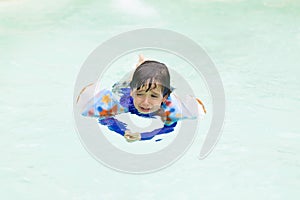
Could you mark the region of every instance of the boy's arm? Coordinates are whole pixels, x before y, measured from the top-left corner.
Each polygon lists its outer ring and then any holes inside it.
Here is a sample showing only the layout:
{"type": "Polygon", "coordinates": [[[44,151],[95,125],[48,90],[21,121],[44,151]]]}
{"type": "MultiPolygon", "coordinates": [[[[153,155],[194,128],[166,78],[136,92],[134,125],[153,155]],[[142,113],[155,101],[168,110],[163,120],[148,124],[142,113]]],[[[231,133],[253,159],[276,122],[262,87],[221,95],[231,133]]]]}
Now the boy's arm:
{"type": "Polygon", "coordinates": [[[127,130],[127,124],[122,122],[118,120],[113,117],[108,117],[110,118],[99,119],[99,123],[108,127],[108,129],[117,133],[123,136],[124,136],[124,135],[127,130]]]}
{"type": "Polygon", "coordinates": [[[119,101],[115,98],[114,97],[111,91],[107,90],[102,90],[92,97],[86,104],[83,108],[82,112],[81,113],[83,116],[94,117],[102,119],[109,118],[113,116],[118,114],[127,112],[127,109],[120,105],[119,101]]]}
{"type": "Polygon", "coordinates": [[[185,119],[197,119],[195,118],[203,119],[206,113],[206,110],[201,100],[192,96],[186,96],[182,99],[177,96],[177,95],[173,94],[172,93],[163,105],[162,104],[165,113],[164,114],[166,118],[166,122],[169,123],[167,122],[177,121],[185,119]]]}
{"type": "Polygon", "coordinates": [[[147,132],[141,133],[141,140],[149,140],[153,138],[155,136],[161,134],[165,134],[169,133],[173,131],[175,126],[177,125],[177,122],[172,123],[171,125],[167,125],[165,124],[162,128],[156,129],[150,132],[147,132]]]}

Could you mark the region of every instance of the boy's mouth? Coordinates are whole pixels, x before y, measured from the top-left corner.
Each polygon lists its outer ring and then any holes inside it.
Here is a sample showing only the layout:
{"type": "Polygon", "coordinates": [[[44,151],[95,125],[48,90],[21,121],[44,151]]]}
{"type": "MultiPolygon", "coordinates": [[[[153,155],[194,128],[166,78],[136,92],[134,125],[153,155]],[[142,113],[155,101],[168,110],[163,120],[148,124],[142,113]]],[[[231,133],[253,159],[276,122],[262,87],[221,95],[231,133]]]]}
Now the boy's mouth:
{"type": "Polygon", "coordinates": [[[147,112],[145,113],[150,112],[151,108],[146,108],[139,106],[139,107],[142,112],[147,112]]]}

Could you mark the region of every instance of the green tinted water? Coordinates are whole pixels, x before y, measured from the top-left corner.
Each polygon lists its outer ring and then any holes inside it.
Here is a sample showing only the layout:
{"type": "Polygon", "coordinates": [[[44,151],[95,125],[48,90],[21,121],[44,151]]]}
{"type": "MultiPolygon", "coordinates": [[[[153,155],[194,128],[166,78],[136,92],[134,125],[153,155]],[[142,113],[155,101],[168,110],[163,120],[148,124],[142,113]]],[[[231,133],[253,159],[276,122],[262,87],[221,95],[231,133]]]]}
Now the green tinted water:
{"type": "MultiPolygon", "coordinates": [[[[258,1],[232,0],[206,1],[202,0],[178,1],[174,2],[125,0],[105,1],[57,1],[42,2],[35,0],[1,0],[0,5],[0,88],[2,92],[0,108],[1,131],[0,196],[4,199],[176,199],[296,199],[299,195],[300,175],[299,171],[300,131],[298,120],[300,104],[299,82],[300,18],[299,13],[300,3],[295,0],[262,0],[258,1]],[[73,87],[81,65],[93,49],[106,40],[122,32],[145,27],[165,28],[184,34],[205,48],[214,61],[221,75],[225,89],[227,109],[222,137],[211,155],[203,161],[197,159],[209,120],[203,120],[202,131],[184,157],[170,167],[156,173],[136,176],[115,172],[103,166],[96,161],[84,150],[74,129],[72,110],[73,87]]],[[[205,103],[211,104],[208,96],[205,103]]]]}

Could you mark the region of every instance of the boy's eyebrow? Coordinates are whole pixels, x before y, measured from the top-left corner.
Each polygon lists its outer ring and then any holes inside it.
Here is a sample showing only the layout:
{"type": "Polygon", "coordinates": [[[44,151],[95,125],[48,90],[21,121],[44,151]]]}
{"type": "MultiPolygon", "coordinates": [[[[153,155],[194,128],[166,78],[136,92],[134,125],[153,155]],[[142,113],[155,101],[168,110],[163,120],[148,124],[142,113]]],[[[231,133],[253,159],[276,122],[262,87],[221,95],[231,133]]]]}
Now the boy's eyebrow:
{"type": "MultiPolygon", "coordinates": [[[[150,90],[153,94],[158,95],[159,95],[161,94],[152,90],[150,90]]],[[[139,89],[141,90],[137,90],[137,92],[145,92],[147,90],[145,89],[139,89]]]]}
{"type": "Polygon", "coordinates": [[[161,94],[153,91],[151,92],[156,95],[160,95],[161,94]]]}
{"type": "Polygon", "coordinates": [[[148,84],[145,85],[142,85],[138,90],[137,88],[137,92],[143,92],[150,91],[154,94],[157,95],[161,95],[161,92],[155,92],[154,89],[158,89],[156,88],[161,87],[156,84],[151,86],[151,87],[150,89],[148,84]]]}

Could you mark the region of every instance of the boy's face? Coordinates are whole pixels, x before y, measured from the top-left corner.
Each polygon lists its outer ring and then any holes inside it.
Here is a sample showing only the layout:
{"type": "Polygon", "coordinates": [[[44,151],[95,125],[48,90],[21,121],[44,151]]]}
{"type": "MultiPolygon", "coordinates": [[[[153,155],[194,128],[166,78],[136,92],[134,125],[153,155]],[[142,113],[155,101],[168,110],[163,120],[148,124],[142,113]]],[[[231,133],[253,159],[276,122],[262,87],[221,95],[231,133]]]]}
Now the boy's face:
{"type": "Polygon", "coordinates": [[[131,91],[131,95],[133,98],[133,102],[136,109],[141,113],[146,114],[154,112],[159,110],[161,106],[161,103],[168,97],[163,97],[162,91],[162,87],[158,85],[154,88],[149,89],[146,93],[146,91],[148,88],[147,86],[141,87],[139,90],[135,89],[131,91]]]}

